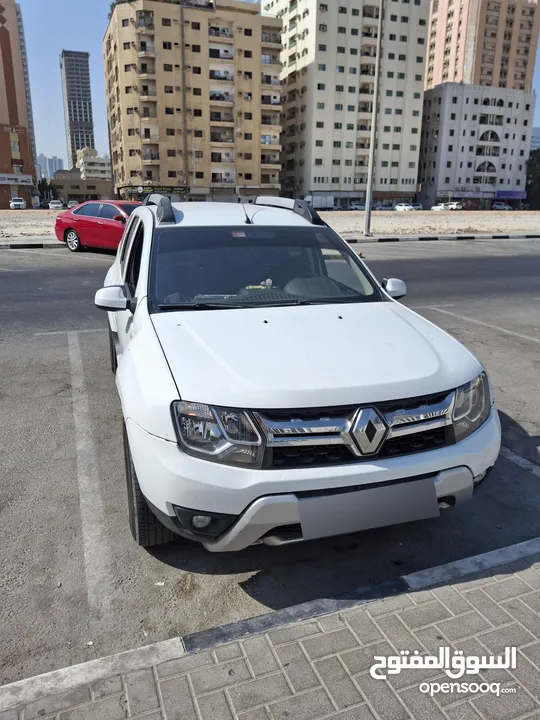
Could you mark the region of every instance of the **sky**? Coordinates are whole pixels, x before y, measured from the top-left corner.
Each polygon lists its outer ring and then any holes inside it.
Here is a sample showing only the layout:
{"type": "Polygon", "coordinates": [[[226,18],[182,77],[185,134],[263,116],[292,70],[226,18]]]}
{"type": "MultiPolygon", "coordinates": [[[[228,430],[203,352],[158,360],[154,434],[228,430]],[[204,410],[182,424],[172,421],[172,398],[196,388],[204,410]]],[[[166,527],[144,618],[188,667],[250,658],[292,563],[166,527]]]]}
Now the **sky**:
{"type": "MultiPolygon", "coordinates": [[[[90,70],[96,146],[100,154],[109,153],[106,113],[104,76],[102,53],[102,40],[105,33],[110,0],[18,0],[22,9],[28,57],[37,151],[49,157],[55,155],[67,161],[67,156],[59,58],[62,49],[90,52],[90,70]]],[[[534,85],[536,92],[540,96],[540,47],[537,55],[534,85]]],[[[535,126],[540,126],[540,100],[536,103],[535,126]]]]}

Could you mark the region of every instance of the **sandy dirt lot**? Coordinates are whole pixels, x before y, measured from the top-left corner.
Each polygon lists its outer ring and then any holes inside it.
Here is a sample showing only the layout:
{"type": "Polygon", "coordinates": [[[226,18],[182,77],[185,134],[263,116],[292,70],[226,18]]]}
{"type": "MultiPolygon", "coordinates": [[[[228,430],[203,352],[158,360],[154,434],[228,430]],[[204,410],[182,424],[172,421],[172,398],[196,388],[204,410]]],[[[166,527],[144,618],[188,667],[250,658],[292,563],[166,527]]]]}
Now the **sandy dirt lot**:
{"type": "MultiPolygon", "coordinates": [[[[374,212],[372,216],[372,230],[374,235],[444,235],[486,233],[519,234],[532,234],[540,231],[540,212],[449,211],[445,212],[422,211],[401,213],[393,212],[374,212]]],[[[54,223],[58,211],[40,210],[12,211],[0,209],[0,239],[54,235],[54,223]]],[[[328,212],[321,214],[334,229],[341,233],[362,233],[364,226],[364,212],[328,212]]]]}

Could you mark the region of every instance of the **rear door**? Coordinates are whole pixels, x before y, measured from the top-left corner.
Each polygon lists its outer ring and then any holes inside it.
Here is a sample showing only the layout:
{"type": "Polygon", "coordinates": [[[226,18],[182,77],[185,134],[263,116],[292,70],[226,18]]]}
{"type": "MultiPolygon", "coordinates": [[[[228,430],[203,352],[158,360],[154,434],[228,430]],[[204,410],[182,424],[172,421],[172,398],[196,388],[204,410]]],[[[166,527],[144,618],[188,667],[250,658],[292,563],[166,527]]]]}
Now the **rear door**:
{"type": "Polygon", "coordinates": [[[103,203],[101,207],[101,217],[98,223],[98,239],[100,247],[110,249],[116,250],[121,240],[125,226],[125,223],[112,219],[120,215],[124,217],[122,213],[111,203],[103,203]]]}

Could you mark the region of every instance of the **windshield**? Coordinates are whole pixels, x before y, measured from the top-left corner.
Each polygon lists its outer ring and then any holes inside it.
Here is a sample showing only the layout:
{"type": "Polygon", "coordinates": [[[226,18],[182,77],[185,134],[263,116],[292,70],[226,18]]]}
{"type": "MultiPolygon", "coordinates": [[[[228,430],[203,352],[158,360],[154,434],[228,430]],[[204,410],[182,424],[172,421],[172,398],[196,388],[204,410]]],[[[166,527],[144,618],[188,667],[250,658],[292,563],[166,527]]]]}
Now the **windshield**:
{"type": "Polygon", "coordinates": [[[117,203],[117,205],[126,215],[130,216],[132,212],[133,212],[138,205],[136,204],[121,203],[117,203]]]}
{"type": "Polygon", "coordinates": [[[228,307],[243,307],[382,301],[381,293],[356,256],[331,229],[316,227],[255,227],[246,225],[239,227],[212,227],[164,228],[158,230],[153,250],[149,292],[150,301],[154,311],[173,309],[218,309],[228,307]]]}

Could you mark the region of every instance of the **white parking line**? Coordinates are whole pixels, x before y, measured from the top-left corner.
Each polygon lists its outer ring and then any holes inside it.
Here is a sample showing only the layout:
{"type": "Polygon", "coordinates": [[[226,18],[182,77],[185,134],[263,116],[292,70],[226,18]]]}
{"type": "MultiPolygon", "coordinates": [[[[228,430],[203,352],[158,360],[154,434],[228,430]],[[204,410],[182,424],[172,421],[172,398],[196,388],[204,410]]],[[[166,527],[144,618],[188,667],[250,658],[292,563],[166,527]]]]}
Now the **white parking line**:
{"type": "Polygon", "coordinates": [[[502,445],[500,452],[501,456],[527,471],[540,478],[540,465],[536,464],[525,458],[515,453],[511,450],[503,446],[502,445]]]}
{"type": "Polygon", "coordinates": [[[34,336],[44,336],[63,335],[67,333],[77,334],[75,335],[86,333],[107,332],[107,328],[96,328],[94,329],[88,329],[75,331],[73,330],[51,331],[47,332],[40,332],[34,333],[34,336]]]}
{"type": "Polygon", "coordinates": [[[110,610],[113,584],[109,560],[111,554],[107,546],[102,498],[101,494],[97,458],[92,437],[92,425],[83,371],[83,364],[78,332],[67,332],[71,378],[75,444],[84,558],[87,597],[90,608],[99,616],[106,614],[110,610]]]}
{"type": "Polygon", "coordinates": [[[433,305],[429,308],[449,316],[484,327],[494,330],[498,332],[520,338],[535,343],[540,344],[540,339],[527,335],[506,329],[499,326],[484,322],[467,316],[463,316],[444,309],[442,305],[433,305]]]}
{"type": "Polygon", "coordinates": [[[433,309],[450,307],[454,307],[455,303],[449,303],[448,304],[432,305],[428,305],[412,306],[408,309],[414,310],[425,309],[433,309]]]}

